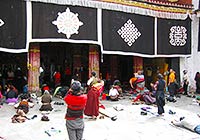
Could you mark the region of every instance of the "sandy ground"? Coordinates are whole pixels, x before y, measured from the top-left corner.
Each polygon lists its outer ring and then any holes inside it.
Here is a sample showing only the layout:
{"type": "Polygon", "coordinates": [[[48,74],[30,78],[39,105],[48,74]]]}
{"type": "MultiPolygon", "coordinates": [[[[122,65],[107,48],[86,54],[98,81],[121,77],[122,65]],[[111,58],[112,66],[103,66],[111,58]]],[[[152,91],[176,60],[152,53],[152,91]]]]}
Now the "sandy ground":
{"type": "MultiPolygon", "coordinates": [[[[103,119],[91,120],[86,117],[84,118],[85,122],[85,129],[83,139],[88,140],[143,140],[152,139],[157,140],[161,139],[168,140],[166,139],[179,140],[189,140],[200,139],[200,135],[185,129],[173,126],[170,122],[174,119],[183,116],[190,117],[196,119],[200,119],[197,117],[197,113],[200,113],[200,106],[194,102],[194,98],[191,98],[183,96],[174,103],[167,103],[165,106],[165,112],[164,116],[159,117],[155,114],[157,114],[157,108],[154,106],[149,106],[144,104],[136,105],[132,105],[130,100],[128,96],[126,98],[116,102],[113,102],[105,100],[100,102],[106,107],[106,111],[112,116],[117,116],[117,120],[112,122],[111,118],[105,117],[103,119]],[[147,115],[141,115],[141,107],[149,107],[150,114],[148,111],[147,115]],[[169,114],[169,110],[176,112],[176,114],[169,114]],[[117,107],[122,111],[117,111],[112,107],[117,107]]],[[[66,105],[56,105],[53,103],[57,102],[64,103],[62,99],[54,98],[52,104],[54,109],[49,115],[50,121],[46,122],[40,120],[42,116],[39,110],[41,104],[34,100],[35,107],[31,108],[27,116],[31,119],[22,123],[11,123],[11,117],[15,114],[15,110],[13,106],[5,104],[0,109],[0,140],[2,136],[5,140],[68,140],[68,136],[65,125],[65,120],[64,118],[66,109],[66,105]],[[33,119],[30,118],[37,114],[37,117],[33,119]]]]}

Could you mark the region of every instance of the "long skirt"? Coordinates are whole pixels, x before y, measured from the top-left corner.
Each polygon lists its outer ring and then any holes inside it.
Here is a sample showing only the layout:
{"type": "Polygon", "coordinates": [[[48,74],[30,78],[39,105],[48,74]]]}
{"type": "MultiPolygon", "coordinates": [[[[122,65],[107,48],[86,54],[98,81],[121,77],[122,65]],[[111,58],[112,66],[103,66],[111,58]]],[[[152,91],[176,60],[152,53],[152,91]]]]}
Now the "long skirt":
{"type": "Polygon", "coordinates": [[[156,102],[158,109],[158,114],[160,114],[164,113],[165,97],[164,92],[162,91],[157,91],[156,98],[156,102]]]}
{"type": "Polygon", "coordinates": [[[99,92],[98,90],[94,88],[90,88],[87,95],[87,99],[86,106],[84,112],[85,115],[90,116],[96,116],[96,118],[99,114],[99,95],[100,97],[99,92]]]}

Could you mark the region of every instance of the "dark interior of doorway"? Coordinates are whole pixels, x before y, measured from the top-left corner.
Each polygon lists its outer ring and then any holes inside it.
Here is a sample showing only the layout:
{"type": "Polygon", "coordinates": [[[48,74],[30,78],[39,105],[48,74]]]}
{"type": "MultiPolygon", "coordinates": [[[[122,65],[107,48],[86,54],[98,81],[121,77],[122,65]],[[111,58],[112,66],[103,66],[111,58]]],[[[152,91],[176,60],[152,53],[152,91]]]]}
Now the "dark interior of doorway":
{"type": "MultiPolygon", "coordinates": [[[[102,78],[105,79],[111,83],[109,84],[113,84],[114,80],[120,80],[121,84],[126,87],[129,86],[129,80],[133,75],[133,56],[114,55],[105,54],[107,55],[103,55],[103,62],[101,64],[101,68],[102,78]]],[[[109,87],[110,86],[106,87],[109,88],[109,87]]]]}
{"type": "Polygon", "coordinates": [[[79,80],[83,83],[85,83],[88,78],[88,54],[89,48],[88,44],[83,44],[63,43],[41,43],[40,46],[40,63],[44,70],[44,76],[42,85],[44,83],[48,84],[53,87],[54,86],[53,79],[53,75],[55,71],[55,70],[60,71],[61,75],[61,85],[68,86],[70,85],[72,76],[77,75],[78,75],[78,80],[79,80]]]}
{"type": "Polygon", "coordinates": [[[159,73],[163,74],[164,78],[166,81],[167,83],[168,81],[168,75],[165,75],[167,71],[172,68],[176,73],[176,79],[178,83],[180,81],[180,77],[179,72],[180,74],[179,62],[179,58],[175,57],[173,58],[145,58],[143,59],[143,63],[144,69],[143,67],[145,77],[146,85],[147,88],[150,89],[150,85],[151,81],[153,83],[158,79],[156,78],[158,73],[159,73]],[[151,75],[149,72],[148,74],[149,70],[151,70],[151,75]]]}
{"type": "Polygon", "coordinates": [[[0,70],[1,74],[5,71],[11,68],[12,71],[15,71],[18,67],[21,68],[22,72],[24,76],[27,76],[27,53],[14,53],[0,52],[0,70]]]}

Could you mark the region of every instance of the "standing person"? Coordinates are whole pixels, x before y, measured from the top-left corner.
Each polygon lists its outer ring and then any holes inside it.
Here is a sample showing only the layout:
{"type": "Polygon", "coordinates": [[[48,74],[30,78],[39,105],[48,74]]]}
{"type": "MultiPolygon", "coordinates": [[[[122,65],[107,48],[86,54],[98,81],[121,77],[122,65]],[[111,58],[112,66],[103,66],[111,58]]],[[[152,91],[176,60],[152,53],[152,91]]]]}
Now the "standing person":
{"type": "Polygon", "coordinates": [[[187,93],[188,89],[189,81],[189,77],[187,73],[187,70],[184,70],[183,73],[183,83],[184,95],[185,95],[189,94],[187,93]]]}
{"type": "Polygon", "coordinates": [[[61,75],[59,71],[57,70],[56,70],[53,76],[54,78],[54,82],[55,88],[61,85],[61,75]]]}
{"type": "Polygon", "coordinates": [[[175,81],[176,81],[175,75],[175,71],[172,69],[170,69],[169,80],[168,87],[169,93],[171,97],[175,97],[174,96],[176,92],[176,85],[175,81]]]}
{"type": "Polygon", "coordinates": [[[196,82],[196,93],[200,93],[200,73],[198,71],[195,76],[195,79],[194,79],[196,82]]]}
{"type": "Polygon", "coordinates": [[[65,77],[66,85],[69,86],[71,85],[71,80],[70,82],[71,76],[71,69],[69,65],[68,65],[65,70],[65,77]]]}
{"type": "Polygon", "coordinates": [[[83,94],[82,95],[81,88],[81,84],[80,82],[75,80],[71,85],[71,87],[68,92],[66,96],[64,98],[65,103],[67,104],[67,112],[65,117],[66,121],[66,125],[69,137],[69,140],[81,140],[83,135],[84,128],[83,113],[86,103],[87,99],[87,96],[83,94]]]}
{"type": "Polygon", "coordinates": [[[84,112],[85,115],[93,117],[92,118],[92,119],[96,120],[96,119],[99,114],[99,97],[103,89],[104,83],[104,81],[103,80],[95,82],[96,78],[93,82],[90,82],[94,84],[90,84],[90,85],[87,95],[87,101],[86,106],[84,112]]]}
{"type": "Polygon", "coordinates": [[[140,70],[136,73],[135,74],[136,79],[137,77],[136,86],[136,91],[141,94],[144,94],[145,85],[145,81],[144,76],[142,70],[140,70]]]}
{"type": "Polygon", "coordinates": [[[90,88],[93,84],[97,83],[98,80],[95,72],[91,72],[91,74],[90,78],[87,82],[87,84],[90,88]]]}
{"type": "Polygon", "coordinates": [[[166,111],[164,111],[165,99],[165,94],[164,92],[166,83],[164,79],[163,78],[162,74],[159,74],[157,75],[158,81],[157,80],[155,84],[156,96],[156,102],[158,109],[158,114],[161,115],[166,111]]]}

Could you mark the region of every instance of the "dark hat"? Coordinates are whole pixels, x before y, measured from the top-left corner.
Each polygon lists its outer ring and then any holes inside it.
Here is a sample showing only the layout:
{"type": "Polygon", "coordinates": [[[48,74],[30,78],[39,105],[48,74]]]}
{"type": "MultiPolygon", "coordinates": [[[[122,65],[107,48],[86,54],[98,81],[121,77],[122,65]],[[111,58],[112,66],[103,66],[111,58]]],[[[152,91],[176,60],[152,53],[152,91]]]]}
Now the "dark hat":
{"type": "Polygon", "coordinates": [[[157,76],[158,79],[163,79],[163,75],[159,73],[157,76]]]}
{"type": "Polygon", "coordinates": [[[113,85],[120,85],[120,81],[119,80],[115,80],[113,83],[113,85]]]}
{"type": "Polygon", "coordinates": [[[186,118],[184,117],[180,117],[179,121],[180,120],[181,121],[186,118]]]}
{"type": "Polygon", "coordinates": [[[79,92],[81,89],[81,83],[80,82],[75,80],[71,85],[71,89],[75,92],[79,92]]]}
{"type": "Polygon", "coordinates": [[[93,76],[96,76],[96,73],[95,72],[91,72],[92,77],[93,76]]]}
{"type": "Polygon", "coordinates": [[[184,75],[186,72],[187,74],[187,70],[183,70],[184,75]]]}

